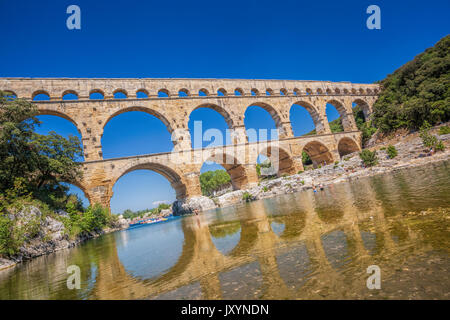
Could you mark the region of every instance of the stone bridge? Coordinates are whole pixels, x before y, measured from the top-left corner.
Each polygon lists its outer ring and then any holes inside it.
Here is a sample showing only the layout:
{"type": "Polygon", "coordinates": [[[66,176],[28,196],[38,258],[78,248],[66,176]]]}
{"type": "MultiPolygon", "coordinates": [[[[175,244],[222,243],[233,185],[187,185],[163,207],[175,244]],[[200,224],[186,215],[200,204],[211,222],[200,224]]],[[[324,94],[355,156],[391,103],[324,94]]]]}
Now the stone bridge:
{"type": "Polygon", "coordinates": [[[379,86],[375,84],[356,84],[347,82],[275,80],[203,79],[130,79],[0,78],[0,90],[9,92],[12,96],[34,101],[41,115],[57,115],[72,122],[81,134],[84,153],[84,179],[77,183],[91,203],[100,203],[109,207],[113,185],[121,176],[134,170],[145,169],[156,171],[168,179],[176,191],[177,199],[184,199],[201,195],[199,180],[200,169],[204,161],[211,160],[223,165],[231,177],[234,189],[240,189],[257,183],[256,165],[258,154],[267,155],[276,166],[278,174],[292,174],[304,169],[301,159],[303,150],[309,155],[315,165],[337,161],[344,155],[361,149],[361,134],[357,129],[352,110],[354,103],[360,106],[366,118],[370,116],[379,91],[379,86]],[[101,140],[105,126],[114,116],[130,111],[143,111],[160,119],[171,134],[174,147],[173,152],[103,160],[101,140]],[[213,148],[193,149],[188,125],[190,113],[199,108],[211,108],[223,116],[231,132],[232,145],[213,148]],[[271,115],[278,131],[279,140],[255,143],[249,143],[244,124],[245,110],[251,106],[260,106],[271,115]],[[290,110],[293,105],[298,105],[306,109],[312,117],[317,135],[294,137],[290,120],[290,110]],[[332,104],[340,114],[344,132],[332,134],[326,115],[326,104],[332,104]]]}

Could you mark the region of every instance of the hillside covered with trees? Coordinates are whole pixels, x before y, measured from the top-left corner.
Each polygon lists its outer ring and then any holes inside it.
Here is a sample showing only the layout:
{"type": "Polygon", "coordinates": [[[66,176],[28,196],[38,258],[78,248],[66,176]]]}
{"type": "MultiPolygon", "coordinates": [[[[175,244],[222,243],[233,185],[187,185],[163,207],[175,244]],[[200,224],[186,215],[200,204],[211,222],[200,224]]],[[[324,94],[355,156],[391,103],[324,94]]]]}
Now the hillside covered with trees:
{"type": "Polygon", "coordinates": [[[450,115],[450,35],[447,35],[432,47],[426,50],[379,82],[382,87],[379,97],[374,106],[373,121],[375,127],[386,133],[401,128],[406,128],[415,130],[421,127],[425,121],[432,125],[449,121],[450,115]]]}

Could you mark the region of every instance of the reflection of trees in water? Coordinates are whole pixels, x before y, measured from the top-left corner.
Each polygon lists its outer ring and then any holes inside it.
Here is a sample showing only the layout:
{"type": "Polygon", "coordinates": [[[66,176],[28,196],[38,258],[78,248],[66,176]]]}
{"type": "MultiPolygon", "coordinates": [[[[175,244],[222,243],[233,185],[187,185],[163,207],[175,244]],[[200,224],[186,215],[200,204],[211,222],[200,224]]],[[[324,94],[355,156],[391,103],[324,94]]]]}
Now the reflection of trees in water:
{"type": "Polygon", "coordinates": [[[222,221],[222,222],[211,224],[209,226],[209,230],[211,234],[214,238],[223,238],[227,236],[235,234],[240,231],[241,227],[241,225],[240,221],[222,221]]]}
{"type": "Polygon", "coordinates": [[[76,248],[62,250],[56,253],[45,256],[38,257],[12,268],[5,270],[0,273],[0,299],[53,299],[57,300],[62,299],[81,299],[86,298],[89,293],[90,288],[89,283],[93,281],[95,272],[93,251],[89,247],[85,248],[75,247],[76,248]],[[81,290],[68,290],[65,280],[68,276],[66,268],[71,265],[76,265],[80,267],[81,273],[81,290]]]}

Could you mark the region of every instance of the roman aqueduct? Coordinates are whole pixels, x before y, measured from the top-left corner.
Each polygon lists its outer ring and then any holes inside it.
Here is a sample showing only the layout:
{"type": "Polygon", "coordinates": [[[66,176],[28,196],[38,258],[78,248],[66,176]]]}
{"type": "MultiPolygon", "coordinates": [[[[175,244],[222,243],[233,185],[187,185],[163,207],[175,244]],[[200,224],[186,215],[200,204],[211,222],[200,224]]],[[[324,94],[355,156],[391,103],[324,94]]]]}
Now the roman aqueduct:
{"type": "Polygon", "coordinates": [[[0,78],[0,89],[18,98],[33,100],[38,96],[46,96],[47,100],[34,101],[41,115],[55,115],[71,121],[81,134],[84,153],[83,179],[77,183],[91,203],[99,203],[108,206],[113,193],[112,189],[116,181],[126,173],[140,169],[149,169],[161,174],[168,179],[175,190],[178,200],[201,195],[199,179],[200,169],[205,160],[212,159],[222,164],[231,177],[234,188],[239,189],[248,187],[258,182],[256,167],[258,155],[262,153],[271,158],[276,155],[279,163],[278,174],[293,174],[303,169],[301,152],[306,151],[315,165],[334,162],[344,155],[361,149],[361,134],[356,125],[352,110],[354,103],[360,106],[366,118],[370,116],[379,91],[379,86],[375,84],[358,84],[347,82],[279,80],[196,79],[132,79],[0,78]],[[174,146],[173,152],[109,159],[103,159],[101,140],[105,125],[116,116],[129,111],[143,111],[160,119],[171,133],[174,146]],[[222,114],[232,133],[233,144],[221,147],[193,149],[188,125],[190,113],[199,108],[210,108],[222,114]],[[279,140],[260,143],[248,143],[244,121],[245,110],[251,106],[259,106],[268,111],[275,123],[279,133],[279,140]],[[313,119],[317,135],[294,137],[290,120],[290,109],[294,104],[304,107],[313,119]],[[326,104],[332,104],[340,114],[344,131],[332,134],[326,115],[326,104]],[[65,99],[68,94],[72,100],[65,99]]]}

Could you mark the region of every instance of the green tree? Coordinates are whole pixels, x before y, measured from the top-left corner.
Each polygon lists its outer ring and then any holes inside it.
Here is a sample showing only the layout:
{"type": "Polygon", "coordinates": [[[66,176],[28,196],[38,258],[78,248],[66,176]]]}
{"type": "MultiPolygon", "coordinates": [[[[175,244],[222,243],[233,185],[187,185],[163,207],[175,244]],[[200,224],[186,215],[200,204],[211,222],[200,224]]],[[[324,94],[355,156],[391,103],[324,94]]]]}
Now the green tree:
{"type": "Polygon", "coordinates": [[[312,161],[309,155],[304,151],[302,153],[302,161],[303,165],[308,165],[312,164],[312,161]]]}
{"type": "Polygon", "coordinates": [[[389,156],[390,160],[391,159],[395,158],[398,154],[398,152],[394,145],[389,145],[386,151],[388,156],[389,156]]]}
{"type": "Polygon", "coordinates": [[[219,190],[224,187],[231,185],[231,179],[228,173],[224,170],[219,170],[203,172],[200,176],[200,184],[203,195],[209,196],[215,191],[219,190]]]}
{"type": "Polygon", "coordinates": [[[365,166],[370,167],[376,165],[378,162],[378,158],[375,150],[373,152],[367,149],[364,149],[359,155],[365,166]]]}
{"type": "Polygon", "coordinates": [[[34,198],[40,199],[52,206],[59,204],[55,199],[67,198],[68,188],[61,183],[74,183],[82,177],[81,164],[76,159],[82,156],[82,151],[79,139],[72,136],[67,139],[53,132],[48,135],[41,135],[34,132],[35,127],[41,124],[36,117],[38,111],[32,103],[19,99],[11,99],[4,92],[0,92],[0,193],[5,193],[9,190],[14,189],[17,179],[22,179],[24,194],[31,193],[34,198]]]}

